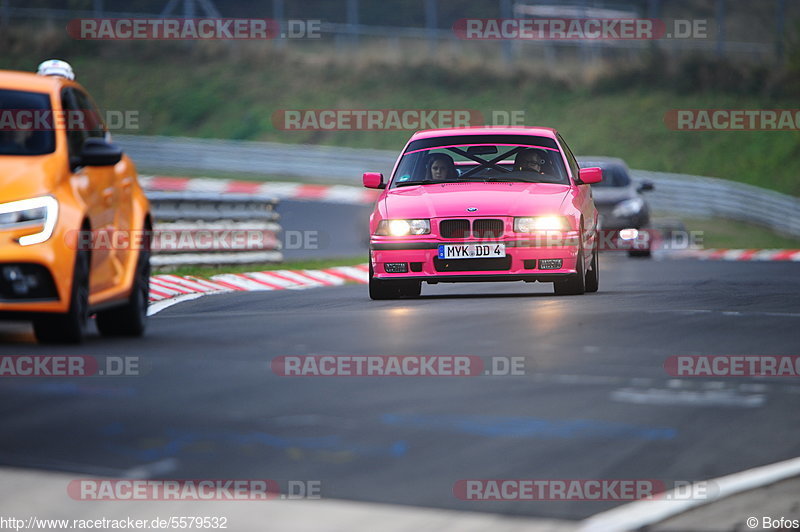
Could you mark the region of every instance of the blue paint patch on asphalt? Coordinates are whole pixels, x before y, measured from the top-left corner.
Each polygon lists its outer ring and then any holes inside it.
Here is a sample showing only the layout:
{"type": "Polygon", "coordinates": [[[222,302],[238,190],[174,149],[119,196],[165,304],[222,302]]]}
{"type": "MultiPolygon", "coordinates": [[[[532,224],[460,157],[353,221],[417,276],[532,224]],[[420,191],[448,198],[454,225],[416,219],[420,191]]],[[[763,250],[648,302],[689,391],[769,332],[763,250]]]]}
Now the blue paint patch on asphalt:
{"type": "Polygon", "coordinates": [[[6,391],[11,390],[15,392],[62,396],[85,396],[115,398],[127,398],[135,396],[137,392],[136,388],[124,387],[100,387],[83,384],[68,382],[39,382],[35,383],[27,383],[23,384],[15,383],[3,385],[0,391],[6,391]]]}
{"type": "Polygon", "coordinates": [[[385,414],[380,417],[383,424],[393,426],[453,431],[469,434],[491,437],[563,438],[616,438],[652,440],[665,440],[674,439],[677,435],[677,429],[670,427],[649,427],[622,423],[592,420],[554,420],[525,417],[506,417],[459,415],[425,415],[385,414]]]}
{"type": "MultiPolygon", "coordinates": [[[[178,456],[184,450],[192,445],[213,443],[231,446],[241,446],[260,445],[281,449],[295,448],[322,451],[348,452],[363,456],[381,456],[400,457],[407,453],[408,447],[405,441],[396,441],[388,446],[367,445],[349,442],[337,435],[309,437],[280,436],[263,432],[251,432],[243,433],[223,431],[203,432],[168,429],[164,435],[165,443],[146,449],[139,449],[128,446],[113,446],[113,450],[142,460],[149,461],[178,456]]],[[[108,435],[122,435],[118,427],[114,427],[110,432],[108,427],[103,431],[108,435]]]]}

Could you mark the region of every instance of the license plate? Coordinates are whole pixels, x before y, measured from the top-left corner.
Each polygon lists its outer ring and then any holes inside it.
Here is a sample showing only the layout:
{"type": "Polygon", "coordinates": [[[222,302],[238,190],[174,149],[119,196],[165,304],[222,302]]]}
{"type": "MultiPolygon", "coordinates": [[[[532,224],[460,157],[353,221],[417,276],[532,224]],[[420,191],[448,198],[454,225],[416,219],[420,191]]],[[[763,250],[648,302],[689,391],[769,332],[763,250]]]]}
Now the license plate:
{"type": "Polygon", "coordinates": [[[458,259],[481,258],[501,258],[506,257],[505,244],[497,243],[479,243],[477,244],[440,244],[438,247],[438,258],[443,259],[458,259]]]}

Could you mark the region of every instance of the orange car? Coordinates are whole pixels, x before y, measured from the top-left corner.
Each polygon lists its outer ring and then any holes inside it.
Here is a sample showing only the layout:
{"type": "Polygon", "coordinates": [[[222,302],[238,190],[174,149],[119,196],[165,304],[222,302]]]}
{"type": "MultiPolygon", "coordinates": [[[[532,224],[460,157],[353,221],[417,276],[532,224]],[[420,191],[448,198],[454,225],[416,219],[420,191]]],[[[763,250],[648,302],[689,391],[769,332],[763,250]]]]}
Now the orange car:
{"type": "Polygon", "coordinates": [[[113,144],[97,107],[84,89],[74,81],[70,66],[60,60],[42,63],[38,74],[0,70],[0,173],[3,185],[0,194],[0,319],[32,320],[36,339],[41,342],[78,343],[85,337],[89,316],[94,313],[100,334],[112,336],[139,336],[145,330],[149,285],[149,244],[130,246],[95,245],[94,235],[105,233],[149,234],[151,227],[149,204],[138,182],[134,163],[113,144]]]}

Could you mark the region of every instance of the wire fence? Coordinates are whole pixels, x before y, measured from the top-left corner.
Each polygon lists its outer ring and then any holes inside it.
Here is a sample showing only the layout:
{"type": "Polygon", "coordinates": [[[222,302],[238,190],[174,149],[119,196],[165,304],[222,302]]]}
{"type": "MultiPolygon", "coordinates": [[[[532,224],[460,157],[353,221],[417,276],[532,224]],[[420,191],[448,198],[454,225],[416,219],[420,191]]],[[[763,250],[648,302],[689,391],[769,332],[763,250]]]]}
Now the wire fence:
{"type": "MultiPolygon", "coordinates": [[[[447,6],[439,0],[423,0],[418,6],[419,13],[412,17],[422,22],[422,26],[393,24],[392,16],[364,25],[359,14],[367,7],[365,0],[340,0],[339,10],[345,20],[320,19],[315,38],[292,39],[287,22],[298,13],[299,3],[273,0],[252,9],[260,16],[270,17],[282,24],[280,35],[273,44],[278,47],[323,43],[342,53],[352,53],[353,48],[401,51],[425,47],[433,53],[439,50],[464,55],[488,50],[508,61],[529,61],[535,58],[555,67],[565,59],[576,58],[585,65],[608,59],[635,57],[655,46],[670,54],[696,53],[761,61],[783,61],[787,21],[798,16],[798,6],[783,0],[762,0],[760,7],[727,0],[714,0],[714,9],[707,14],[707,34],[690,38],[626,39],[557,39],[465,41],[454,30],[454,13],[447,17],[439,15],[447,6]],[[740,31],[743,21],[747,23],[746,31],[740,31]]],[[[105,18],[214,17],[229,16],[234,7],[220,3],[222,10],[209,0],[169,0],[160,11],[109,10],[103,0],[93,0],[91,9],[32,7],[21,0],[0,0],[0,24],[7,27],[18,22],[61,24],[75,18],[105,18]]],[[[604,18],[614,15],[620,17],[647,17],[672,23],[676,15],[671,4],[662,0],[628,0],[609,10],[607,2],[596,0],[549,1],[533,0],[497,0],[489,3],[485,12],[500,18],[536,19],[545,17],[604,18]]]]}

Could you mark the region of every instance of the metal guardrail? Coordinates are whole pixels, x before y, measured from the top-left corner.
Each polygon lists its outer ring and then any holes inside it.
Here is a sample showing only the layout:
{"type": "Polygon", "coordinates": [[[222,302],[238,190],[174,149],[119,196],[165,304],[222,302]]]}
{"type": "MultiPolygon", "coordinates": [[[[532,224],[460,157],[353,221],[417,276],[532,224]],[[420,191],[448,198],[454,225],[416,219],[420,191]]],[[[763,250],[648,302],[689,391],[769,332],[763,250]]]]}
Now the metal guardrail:
{"type": "Polygon", "coordinates": [[[791,236],[800,237],[800,198],[790,196],[751,185],[721,179],[680,174],[633,170],[634,178],[651,180],[655,185],[655,190],[647,195],[648,200],[654,210],[680,215],[704,218],[709,217],[717,217],[740,221],[767,227],[777,232],[791,236]]]}
{"type": "Polygon", "coordinates": [[[186,172],[191,171],[234,173],[297,177],[316,181],[360,184],[360,176],[365,171],[390,172],[397,156],[396,152],[381,150],[359,149],[279,143],[173,137],[114,135],[114,140],[127,152],[140,168],[165,172],[170,171],[186,172]]]}
{"type": "Polygon", "coordinates": [[[224,194],[149,191],[147,195],[151,204],[154,220],[152,265],[158,267],[166,267],[184,265],[220,265],[280,262],[284,259],[281,250],[279,216],[275,209],[278,201],[269,197],[241,194],[224,194]]]}
{"type": "MultiPolygon", "coordinates": [[[[360,185],[360,176],[365,171],[382,171],[388,175],[395,162],[396,152],[390,151],[272,143],[166,137],[114,136],[140,166],[160,170],[186,170],[212,172],[235,172],[293,176],[312,181],[360,185]]],[[[704,217],[718,217],[758,224],[784,234],[800,237],[800,199],[773,191],[728,180],[680,174],[634,170],[634,177],[641,179],[648,179],[656,183],[656,190],[646,196],[655,210],[687,216],[704,217]]]]}

